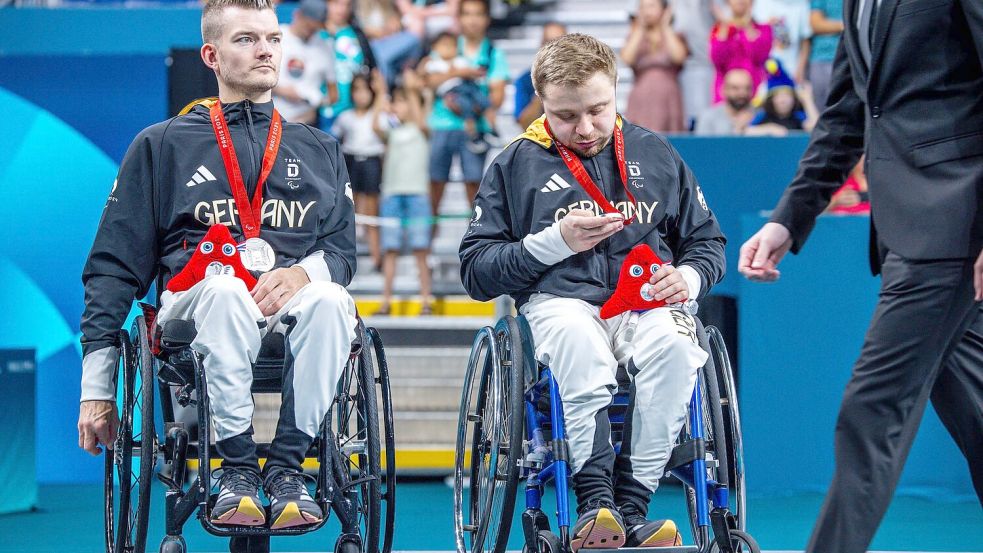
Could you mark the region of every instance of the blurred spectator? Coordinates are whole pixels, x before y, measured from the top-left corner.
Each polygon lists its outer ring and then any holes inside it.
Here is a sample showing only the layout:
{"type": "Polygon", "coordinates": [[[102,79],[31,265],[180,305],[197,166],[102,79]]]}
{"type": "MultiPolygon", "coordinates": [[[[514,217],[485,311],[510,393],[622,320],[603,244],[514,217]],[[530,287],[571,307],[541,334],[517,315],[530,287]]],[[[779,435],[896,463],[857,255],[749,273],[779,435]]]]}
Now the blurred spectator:
{"type": "Polygon", "coordinates": [[[811,87],[805,82],[797,91],[794,82],[785,71],[781,63],[775,59],[770,59],[765,63],[769,75],[766,95],[761,108],[756,114],[745,134],[752,135],[785,136],[790,131],[811,131],[819,117],[811,95],[811,87]]]}
{"type": "MultiPolygon", "coordinates": [[[[427,75],[427,86],[435,90],[448,78],[459,77],[476,80],[483,93],[487,94],[490,107],[478,125],[478,131],[484,133],[492,132],[495,124],[493,115],[500,108],[504,97],[509,68],[503,52],[493,46],[485,34],[491,22],[487,0],[461,0],[459,18],[462,35],[458,41],[458,52],[470,62],[471,67],[462,69],[452,69],[448,75],[427,75]]],[[[432,212],[439,217],[439,207],[449,175],[453,158],[457,156],[461,164],[469,202],[473,202],[483,173],[486,153],[477,153],[468,148],[469,141],[464,126],[464,120],[447,106],[443,100],[436,98],[428,123],[431,133],[431,151],[430,164],[432,212]]]]}
{"type": "Polygon", "coordinates": [[[333,40],[335,74],[338,92],[338,100],[321,111],[321,128],[326,131],[330,131],[334,118],[352,107],[350,88],[353,77],[358,74],[369,74],[370,70],[376,67],[374,58],[367,38],[358,26],[353,23],[352,0],[328,0],[328,16],[325,33],[327,37],[333,40]]]}
{"type": "Polygon", "coordinates": [[[752,13],[755,20],[769,24],[772,29],[773,41],[770,56],[779,60],[787,71],[791,71],[795,82],[801,84],[807,81],[807,65],[809,57],[810,39],[812,32],[810,21],[810,11],[809,0],[754,0],[752,13]]]}
{"type": "MultiPolygon", "coordinates": [[[[353,108],[342,113],[336,118],[331,132],[341,143],[354,196],[353,200],[356,214],[374,217],[379,216],[379,199],[383,157],[385,150],[385,145],[373,129],[374,121],[379,118],[388,90],[379,71],[374,71],[370,77],[362,74],[354,76],[351,85],[353,108]]],[[[378,270],[381,266],[381,258],[378,225],[370,222],[365,228],[373,266],[378,270]]]]}
{"type": "MultiPolygon", "coordinates": [[[[458,52],[458,37],[450,32],[442,32],[434,40],[431,46],[431,53],[421,64],[422,72],[427,75],[438,75],[446,78],[434,91],[435,98],[443,101],[445,105],[464,120],[465,130],[473,143],[468,146],[475,152],[482,153],[487,150],[488,146],[477,129],[478,121],[490,105],[488,97],[479,87],[474,80],[452,75],[452,70],[467,70],[471,65],[470,61],[458,52]]],[[[494,113],[490,113],[489,116],[494,117],[494,113]]]]}
{"type": "Polygon", "coordinates": [[[723,96],[723,77],[732,69],[738,68],[747,70],[751,76],[753,89],[756,90],[765,78],[764,64],[769,55],[773,39],[771,26],[753,21],[751,14],[752,0],[727,0],[732,13],[731,18],[715,25],[711,32],[710,41],[710,58],[716,70],[714,89],[714,102],[720,101],[723,96]]]}
{"type": "Polygon", "coordinates": [[[678,77],[683,97],[685,124],[687,128],[692,128],[699,114],[711,105],[714,80],[714,69],[710,61],[708,47],[711,28],[719,19],[723,0],[671,0],[673,15],[673,27],[686,43],[689,54],[678,77]]]}
{"type": "Polygon", "coordinates": [[[724,101],[707,108],[697,119],[695,129],[695,134],[703,136],[716,136],[739,135],[743,134],[754,116],[754,111],[751,105],[753,94],[752,79],[748,71],[744,69],[731,69],[724,77],[724,101]]]}
{"type": "Polygon", "coordinates": [[[822,111],[826,105],[829,92],[833,60],[844,26],[842,19],[843,9],[842,0],[811,0],[811,8],[810,21],[813,34],[811,41],[811,46],[809,62],[809,79],[812,84],[813,92],[817,107],[822,111]]]}
{"type": "Polygon", "coordinates": [[[291,23],[282,25],[282,68],[277,86],[273,90],[273,98],[277,109],[285,120],[313,125],[317,123],[318,111],[322,106],[331,104],[338,99],[338,91],[335,82],[334,57],[332,44],[320,36],[320,32],[324,27],[328,12],[325,0],[302,0],[294,11],[291,23]]]}
{"type": "Polygon", "coordinates": [[[865,157],[862,156],[841,188],[834,193],[827,209],[827,213],[850,215],[870,215],[870,207],[867,182],[864,170],[865,157]]]}
{"type": "Polygon", "coordinates": [[[392,0],[357,0],[357,17],[362,29],[368,37],[379,68],[390,87],[395,83],[396,78],[406,66],[415,64],[422,52],[422,42],[416,34],[403,29],[400,14],[392,0]]]}
{"type": "MultiPolygon", "coordinates": [[[[536,95],[531,78],[531,69],[527,69],[515,82],[515,91],[514,96],[515,104],[513,114],[521,129],[525,129],[534,121],[544,114],[541,99],[536,95]]],[[[541,46],[552,40],[567,34],[566,26],[557,22],[548,22],[543,27],[541,46]]]]}
{"type": "Polygon", "coordinates": [[[460,0],[394,0],[403,16],[402,22],[405,28],[419,37],[424,44],[443,32],[458,32],[456,17],[460,0]]]}
{"type": "Polygon", "coordinates": [[[431,208],[428,193],[429,184],[428,149],[421,93],[422,83],[411,69],[404,73],[403,85],[394,89],[389,123],[377,118],[373,129],[387,141],[387,153],[383,169],[381,215],[384,221],[381,230],[384,255],[383,270],[384,275],[383,300],[377,315],[390,315],[397,258],[403,246],[404,237],[416,260],[420,281],[421,315],[431,315],[431,276],[427,260],[430,248],[431,208]]]}
{"type": "Polygon", "coordinates": [[[634,81],[628,100],[626,115],[630,122],[656,132],[672,133],[685,131],[682,95],[679,86],[678,75],[688,55],[687,45],[672,27],[672,12],[666,0],[640,0],[637,15],[633,20],[629,35],[621,51],[621,58],[634,71],[634,81]]]}

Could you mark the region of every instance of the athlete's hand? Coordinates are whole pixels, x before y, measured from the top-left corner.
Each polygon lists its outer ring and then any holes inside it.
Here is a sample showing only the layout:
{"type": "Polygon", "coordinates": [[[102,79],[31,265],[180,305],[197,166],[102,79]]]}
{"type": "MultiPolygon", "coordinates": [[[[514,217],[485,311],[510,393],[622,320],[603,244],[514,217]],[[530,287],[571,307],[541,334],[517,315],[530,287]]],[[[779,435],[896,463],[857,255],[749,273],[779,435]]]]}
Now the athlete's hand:
{"type": "Polygon", "coordinates": [[[684,302],[689,299],[689,292],[688,285],[680,272],[671,265],[665,264],[650,278],[649,283],[653,285],[654,297],[657,301],[665,300],[667,304],[675,304],[684,302]]]}
{"type": "Polygon", "coordinates": [[[99,455],[102,451],[98,446],[102,444],[108,449],[112,449],[118,431],[119,423],[115,401],[93,400],[80,402],[80,413],[78,422],[79,442],[79,447],[95,456],[99,455]]]}
{"type": "Polygon", "coordinates": [[[606,238],[621,230],[624,226],[623,218],[618,217],[593,215],[590,211],[579,209],[572,209],[560,222],[560,231],[564,240],[572,250],[579,253],[590,249],[606,238]]]}
{"type": "Polygon", "coordinates": [[[311,281],[310,280],[305,269],[298,265],[292,267],[275,269],[261,275],[251,292],[253,298],[263,315],[268,317],[276,313],[302,288],[311,281]]]}
{"type": "Polygon", "coordinates": [[[768,222],[740,248],[738,271],[751,281],[771,282],[778,279],[780,275],[777,265],[793,244],[789,230],[781,224],[768,222]]]}
{"type": "Polygon", "coordinates": [[[983,252],[982,250],[974,265],[973,278],[975,293],[975,301],[983,301],[983,252]]]}

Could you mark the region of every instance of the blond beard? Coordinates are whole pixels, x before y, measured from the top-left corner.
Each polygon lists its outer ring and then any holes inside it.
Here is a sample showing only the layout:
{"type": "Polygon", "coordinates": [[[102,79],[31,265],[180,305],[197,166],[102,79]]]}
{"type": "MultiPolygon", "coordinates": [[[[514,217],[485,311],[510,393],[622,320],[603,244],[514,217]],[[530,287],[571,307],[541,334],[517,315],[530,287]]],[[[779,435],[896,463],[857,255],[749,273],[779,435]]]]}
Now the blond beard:
{"type": "Polygon", "coordinates": [[[600,141],[589,149],[585,151],[580,150],[576,145],[567,147],[576,153],[579,157],[586,158],[592,158],[601,152],[608,144],[611,140],[613,136],[609,136],[600,141]]]}

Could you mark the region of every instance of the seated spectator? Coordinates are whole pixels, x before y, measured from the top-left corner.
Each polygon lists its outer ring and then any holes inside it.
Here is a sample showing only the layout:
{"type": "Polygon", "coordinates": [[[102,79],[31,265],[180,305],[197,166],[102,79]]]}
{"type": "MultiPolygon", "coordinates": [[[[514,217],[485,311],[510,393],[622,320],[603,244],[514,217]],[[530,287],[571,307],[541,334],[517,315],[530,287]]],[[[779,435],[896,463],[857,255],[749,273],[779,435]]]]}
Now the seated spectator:
{"type": "Polygon", "coordinates": [[[683,101],[678,79],[681,68],[688,55],[687,45],[672,27],[672,11],[666,0],[640,0],[638,11],[625,44],[621,51],[621,58],[634,72],[634,82],[628,98],[626,117],[633,123],[656,132],[673,133],[684,131],[683,101]]]}
{"type": "Polygon", "coordinates": [[[770,56],[779,60],[786,69],[791,72],[792,77],[796,83],[805,83],[807,76],[806,70],[809,56],[812,32],[810,21],[810,7],[809,0],[754,0],[752,14],[754,19],[771,25],[773,40],[770,56]]]}
{"type": "Polygon", "coordinates": [[[282,25],[282,68],[277,86],[273,90],[273,99],[282,117],[288,121],[313,125],[317,123],[319,109],[336,101],[338,97],[338,90],[335,84],[334,56],[331,44],[319,35],[324,27],[328,12],[326,0],[302,0],[294,11],[291,23],[282,25]]]}
{"type": "Polygon", "coordinates": [[[352,0],[328,0],[328,17],[323,35],[333,42],[335,75],[338,93],[338,99],[332,105],[324,107],[321,111],[318,127],[329,133],[334,120],[339,114],[352,108],[350,87],[353,77],[358,74],[367,74],[377,66],[368,39],[358,26],[354,24],[352,9],[352,0]]]}
{"type": "Polygon", "coordinates": [[[826,211],[828,213],[844,215],[869,215],[870,209],[867,181],[864,171],[865,156],[862,156],[841,188],[833,194],[829,205],[826,211]]]}
{"type": "Polygon", "coordinates": [[[714,103],[723,99],[723,77],[732,69],[738,68],[747,70],[751,74],[753,90],[757,90],[758,86],[765,80],[765,70],[764,65],[769,56],[773,39],[771,27],[754,21],[751,16],[752,0],[728,0],[732,15],[731,19],[715,25],[710,34],[710,58],[716,70],[714,90],[714,103]]]}
{"type": "MultiPolygon", "coordinates": [[[[332,133],[341,143],[353,193],[356,215],[375,217],[379,215],[379,199],[383,157],[386,146],[373,130],[374,121],[380,117],[387,90],[384,80],[379,71],[374,71],[371,78],[361,74],[354,77],[351,84],[353,109],[344,112],[337,117],[332,128],[332,133]]],[[[372,223],[365,226],[373,267],[377,270],[381,268],[381,257],[378,224],[372,223]]]]}
{"type": "Polygon", "coordinates": [[[762,136],[785,136],[791,131],[812,131],[818,118],[818,113],[812,100],[810,86],[806,83],[796,91],[794,81],[788,76],[780,62],[771,58],[766,64],[769,73],[767,95],[746,132],[747,135],[762,136]]]}
{"type": "Polygon", "coordinates": [[[441,99],[450,110],[463,119],[465,128],[472,142],[467,146],[478,154],[488,150],[488,145],[477,130],[477,122],[483,115],[487,118],[494,118],[494,113],[486,113],[490,108],[490,101],[474,80],[459,75],[469,72],[471,62],[458,52],[458,37],[450,32],[443,32],[436,37],[431,45],[431,52],[421,65],[423,73],[429,75],[440,75],[446,78],[434,91],[435,99],[441,99]]]}
{"type": "MultiPolygon", "coordinates": [[[[515,82],[514,105],[513,113],[520,127],[524,130],[534,121],[543,115],[542,101],[535,93],[532,82],[531,68],[519,76],[515,82]]],[[[541,45],[566,34],[568,29],[562,24],[555,21],[544,24],[541,45]]]]}
{"type": "Polygon", "coordinates": [[[421,315],[431,315],[431,277],[427,260],[430,249],[431,210],[429,196],[428,143],[426,133],[421,93],[422,83],[411,69],[404,72],[403,85],[393,89],[390,121],[385,124],[381,118],[374,120],[373,130],[387,142],[387,153],[383,169],[381,215],[384,221],[381,231],[384,254],[383,270],[384,276],[383,301],[376,315],[390,315],[396,262],[403,245],[404,231],[406,240],[416,259],[420,281],[421,315]]]}
{"type": "Polygon", "coordinates": [[[754,111],[750,104],[753,96],[752,78],[746,69],[732,69],[725,75],[723,92],[724,96],[724,101],[707,108],[697,118],[694,134],[704,136],[715,136],[738,135],[743,134],[754,116],[754,111]]]}
{"type": "Polygon", "coordinates": [[[359,21],[365,33],[369,38],[372,49],[379,68],[389,87],[395,85],[395,80],[406,66],[415,65],[422,52],[422,42],[418,36],[404,29],[401,22],[401,14],[396,8],[391,0],[358,0],[356,7],[359,21]]]}

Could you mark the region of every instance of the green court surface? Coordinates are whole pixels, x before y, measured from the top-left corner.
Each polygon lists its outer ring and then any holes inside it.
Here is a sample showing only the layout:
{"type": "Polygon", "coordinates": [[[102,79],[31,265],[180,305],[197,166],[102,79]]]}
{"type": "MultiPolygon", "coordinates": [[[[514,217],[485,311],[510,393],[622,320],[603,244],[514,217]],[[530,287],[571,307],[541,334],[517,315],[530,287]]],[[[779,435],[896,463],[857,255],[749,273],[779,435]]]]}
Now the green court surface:
{"type": "MultiPolygon", "coordinates": [[[[102,486],[92,485],[52,486],[41,487],[39,511],[31,513],[0,516],[0,552],[47,553],[97,553],[103,550],[102,486]]],[[[960,502],[899,496],[893,503],[872,546],[873,551],[983,551],[983,511],[977,501],[960,502]]],[[[395,551],[452,551],[454,547],[452,513],[452,490],[441,481],[401,481],[398,485],[395,551]]],[[[749,530],[767,551],[802,551],[823,498],[818,495],[799,495],[790,497],[748,498],[749,530]]],[[[271,542],[273,551],[331,551],[339,528],[333,520],[317,532],[297,537],[276,538],[271,542]]],[[[652,499],[651,518],[673,518],[682,526],[687,524],[681,487],[666,486],[652,499]]],[[[227,552],[227,541],[207,534],[193,517],[185,526],[185,536],[191,552],[227,552]]],[[[163,490],[155,484],[147,551],[155,552],[163,533],[163,490]]],[[[510,549],[521,549],[520,533],[516,524],[510,538],[510,549]]],[[[545,511],[551,512],[555,504],[551,494],[544,498],[545,511]]]]}

